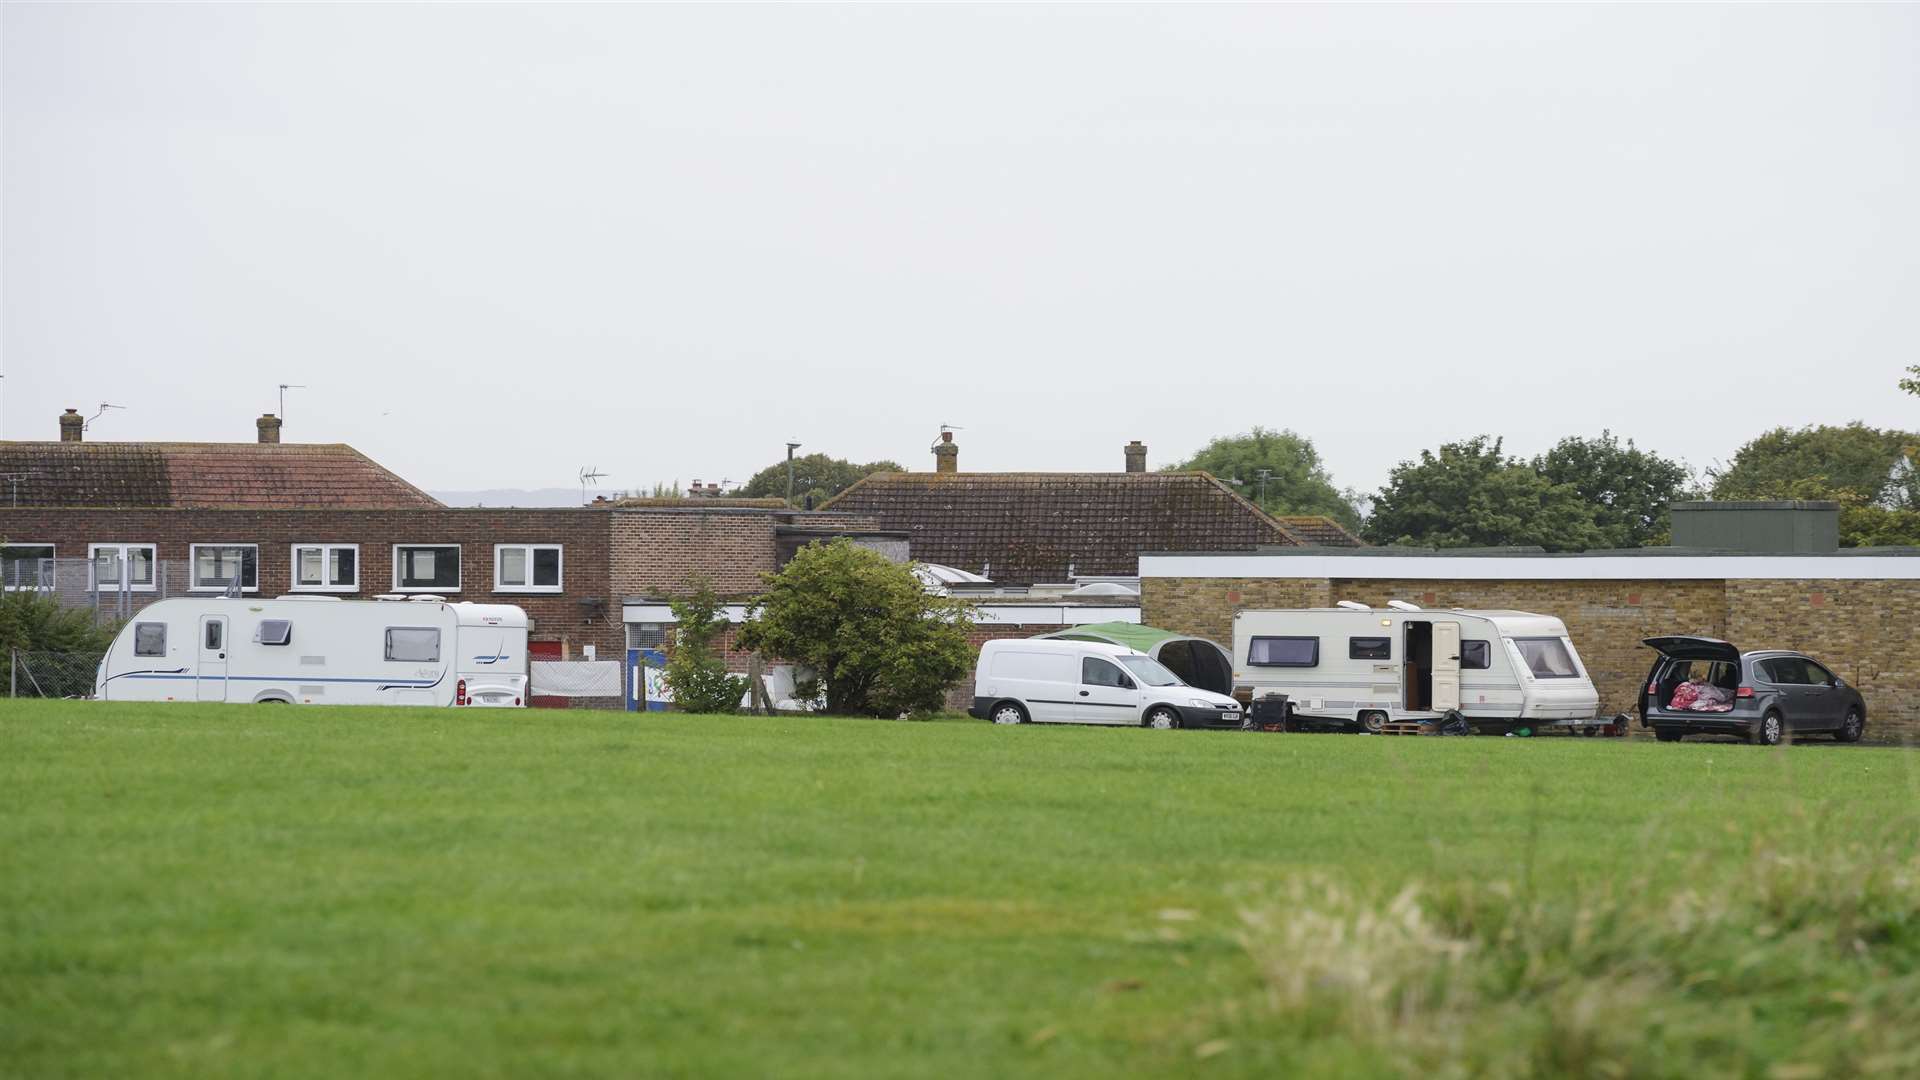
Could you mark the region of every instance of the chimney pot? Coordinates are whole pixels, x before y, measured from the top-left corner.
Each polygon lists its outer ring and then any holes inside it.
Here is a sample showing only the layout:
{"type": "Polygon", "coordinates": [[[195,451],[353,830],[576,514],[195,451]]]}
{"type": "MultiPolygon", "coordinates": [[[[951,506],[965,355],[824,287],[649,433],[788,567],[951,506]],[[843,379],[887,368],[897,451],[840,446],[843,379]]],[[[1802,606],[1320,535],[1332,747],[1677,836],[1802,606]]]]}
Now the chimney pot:
{"type": "Polygon", "coordinates": [[[1146,461],[1147,447],[1138,440],[1133,440],[1124,447],[1125,465],[1125,471],[1129,473],[1142,473],[1146,471],[1146,461]]]}
{"type": "Polygon", "coordinates": [[[59,418],[60,442],[78,442],[83,441],[85,418],[80,415],[77,409],[68,408],[59,418]]]}
{"type": "Polygon", "coordinates": [[[257,441],[262,444],[276,444],[280,443],[282,419],[272,414],[264,414],[256,420],[257,432],[257,441]]]}

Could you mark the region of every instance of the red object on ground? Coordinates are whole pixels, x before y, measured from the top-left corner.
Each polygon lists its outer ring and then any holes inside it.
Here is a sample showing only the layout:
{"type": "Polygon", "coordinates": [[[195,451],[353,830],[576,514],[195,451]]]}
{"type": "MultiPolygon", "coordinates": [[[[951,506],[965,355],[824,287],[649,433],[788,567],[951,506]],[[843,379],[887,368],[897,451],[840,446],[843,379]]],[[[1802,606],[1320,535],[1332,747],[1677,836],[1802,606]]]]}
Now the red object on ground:
{"type": "MultiPolygon", "coordinates": [[[[549,642],[528,642],[528,661],[562,661],[561,642],[549,642]]],[[[543,695],[530,695],[527,699],[527,706],[537,708],[568,708],[568,699],[561,696],[543,695]]]]}

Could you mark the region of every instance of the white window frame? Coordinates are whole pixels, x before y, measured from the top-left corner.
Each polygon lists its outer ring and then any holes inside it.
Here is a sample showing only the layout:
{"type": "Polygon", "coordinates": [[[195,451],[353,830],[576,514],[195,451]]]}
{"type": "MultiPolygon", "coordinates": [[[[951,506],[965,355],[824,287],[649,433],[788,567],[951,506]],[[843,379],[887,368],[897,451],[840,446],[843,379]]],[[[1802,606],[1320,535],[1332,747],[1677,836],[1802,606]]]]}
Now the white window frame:
{"type": "Polygon", "coordinates": [[[493,545],[493,592],[500,593],[558,594],[564,591],[564,545],[556,543],[509,543],[493,545]],[[558,582],[552,586],[532,584],[534,551],[552,549],[557,555],[558,582]],[[504,584],[501,579],[502,553],[508,550],[519,550],[524,552],[528,584],[520,585],[504,584]]]}
{"type": "MultiPolygon", "coordinates": [[[[0,548],[47,548],[51,554],[47,557],[53,561],[53,575],[57,579],[58,556],[57,545],[50,543],[42,543],[10,540],[0,544],[0,548]]],[[[56,581],[50,581],[35,585],[20,586],[11,584],[0,578],[0,591],[51,592],[55,587],[56,581]]]]}
{"type": "MultiPolygon", "coordinates": [[[[97,560],[101,552],[116,552],[124,575],[127,564],[127,551],[134,549],[145,549],[149,555],[150,572],[154,579],[145,584],[134,583],[124,586],[124,591],[135,592],[155,592],[160,571],[157,556],[157,545],[153,543],[89,543],[88,548],[88,591],[97,591],[101,585],[97,580],[97,560]]],[[[116,582],[112,587],[113,591],[122,591],[123,587],[116,582]]]]}
{"type": "Polygon", "coordinates": [[[348,543],[327,543],[310,542],[290,544],[290,563],[289,592],[341,592],[350,593],[360,591],[358,581],[361,571],[360,545],[348,543]],[[302,584],[300,580],[300,553],[308,549],[320,550],[323,578],[331,575],[331,553],[337,550],[351,550],[354,557],[354,576],[352,581],[343,583],[328,581],[318,585],[302,584]]]}
{"type": "Polygon", "coordinates": [[[464,579],[464,552],[461,544],[449,542],[414,542],[392,544],[391,562],[392,592],[399,593],[447,594],[461,591],[464,579]],[[400,551],[408,548],[451,548],[455,550],[459,564],[459,578],[452,587],[438,586],[401,586],[400,551]]]}
{"type": "Polygon", "coordinates": [[[202,584],[198,576],[198,550],[203,547],[214,548],[247,548],[253,550],[255,571],[255,582],[251,587],[242,583],[241,593],[258,593],[260,570],[259,545],[255,543],[219,542],[190,543],[189,550],[189,572],[190,592],[225,592],[230,586],[217,584],[202,584]]]}

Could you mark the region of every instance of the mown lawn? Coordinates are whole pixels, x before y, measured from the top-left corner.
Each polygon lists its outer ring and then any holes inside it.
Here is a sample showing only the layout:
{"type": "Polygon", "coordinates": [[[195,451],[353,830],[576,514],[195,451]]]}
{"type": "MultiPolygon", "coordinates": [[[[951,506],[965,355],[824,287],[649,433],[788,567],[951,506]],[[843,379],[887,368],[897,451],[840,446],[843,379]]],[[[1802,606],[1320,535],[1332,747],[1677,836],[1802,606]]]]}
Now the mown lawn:
{"type": "Polygon", "coordinates": [[[1920,1072],[1920,760],[1901,750],[1561,739],[1398,739],[646,715],[15,702],[0,702],[0,1073],[25,1076],[1109,1075],[1113,1073],[1795,1076],[1920,1072]]]}

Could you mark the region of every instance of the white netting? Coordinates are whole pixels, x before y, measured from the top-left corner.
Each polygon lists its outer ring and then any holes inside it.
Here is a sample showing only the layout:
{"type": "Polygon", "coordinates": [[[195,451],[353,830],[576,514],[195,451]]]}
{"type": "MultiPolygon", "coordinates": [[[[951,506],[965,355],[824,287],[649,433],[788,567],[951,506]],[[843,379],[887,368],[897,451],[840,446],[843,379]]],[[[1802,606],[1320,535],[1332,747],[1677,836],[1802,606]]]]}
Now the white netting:
{"type": "Polygon", "coordinates": [[[530,665],[531,693],[536,696],[578,697],[620,697],[622,693],[621,664],[617,661],[533,661],[530,665]]]}

